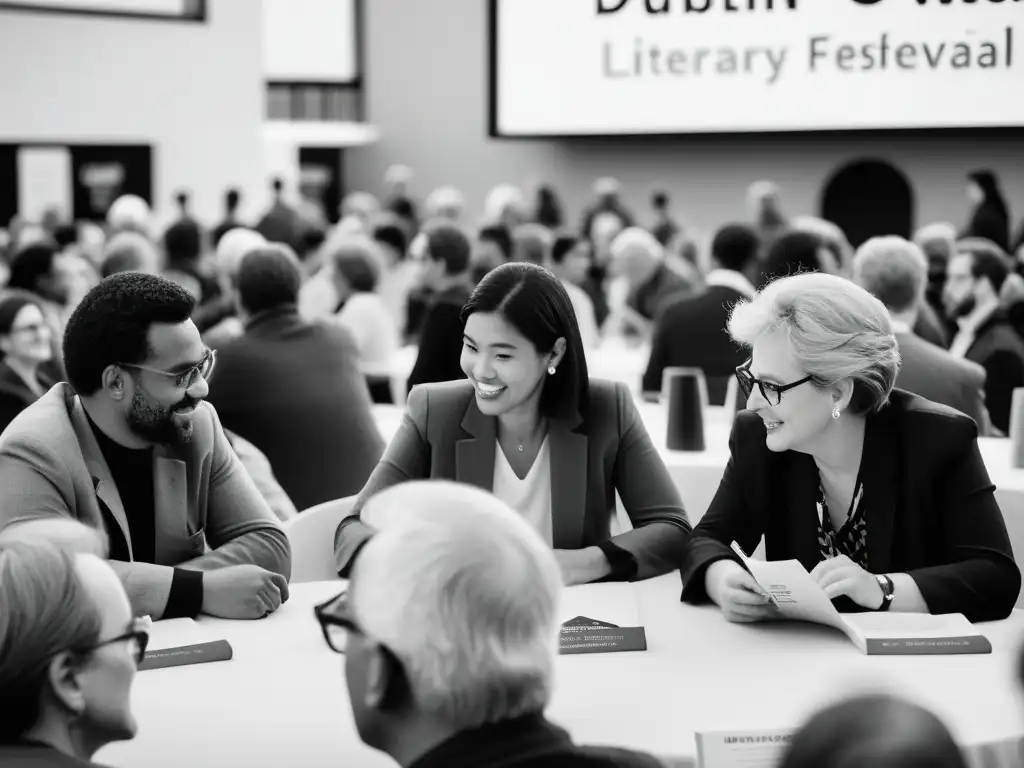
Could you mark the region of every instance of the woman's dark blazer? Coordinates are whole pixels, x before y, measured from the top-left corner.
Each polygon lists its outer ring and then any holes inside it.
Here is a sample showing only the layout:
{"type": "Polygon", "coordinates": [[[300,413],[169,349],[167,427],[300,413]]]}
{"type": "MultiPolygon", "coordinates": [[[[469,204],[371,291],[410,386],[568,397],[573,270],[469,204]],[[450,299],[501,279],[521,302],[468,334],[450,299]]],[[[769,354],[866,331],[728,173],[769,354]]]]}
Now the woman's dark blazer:
{"type": "MultiPolygon", "coordinates": [[[[961,613],[974,622],[1008,617],[1022,585],[1002,515],[977,443],[975,421],[952,409],[895,389],[888,404],[867,419],[861,468],[867,519],[868,570],[874,573],[907,573],[914,579],[932,614],[961,613]]],[[[684,602],[705,601],[704,570],[717,559],[736,559],[729,546],[734,539],[747,553],[755,550],[764,534],[768,561],[798,559],[809,572],[821,560],[817,538],[816,496],[819,482],[816,464],[810,455],[791,451],[773,453],[766,448],[764,421],[754,413],[743,412],[736,420],[730,440],[731,457],[710,508],[693,532],[681,570],[684,602]]],[[[854,608],[849,600],[836,606],[854,608]]]]}
{"type": "MultiPolygon", "coordinates": [[[[551,421],[549,429],[553,546],[558,549],[577,549],[605,543],[610,539],[610,522],[615,513],[617,490],[635,529],[611,539],[615,546],[631,555],[637,565],[630,578],[643,579],[676,569],[691,528],[679,495],[638,414],[633,398],[623,384],[591,379],[588,413],[581,418],[551,421]]],[[[418,386],[410,393],[403,422],[348,516],[339,525],[335,539],[336,565],[341,576],[346,578],[359,548],[372,534],[372,529],[360,520],[360,511],[371,496],[390,486],[413,479],[442,479],[468,483],[491,492],[496,445],[496,419],[479,412],[472,383],[463,380],[418,386]]]]}

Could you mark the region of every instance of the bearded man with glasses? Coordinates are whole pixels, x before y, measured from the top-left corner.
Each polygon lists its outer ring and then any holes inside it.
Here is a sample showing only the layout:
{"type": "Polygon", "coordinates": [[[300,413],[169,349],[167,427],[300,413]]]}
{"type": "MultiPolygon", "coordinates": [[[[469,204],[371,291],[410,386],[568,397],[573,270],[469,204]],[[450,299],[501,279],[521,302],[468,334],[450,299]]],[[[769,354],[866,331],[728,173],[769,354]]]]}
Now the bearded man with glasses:
{"type": "Polygon", "coordinates": [[[260,618],[275,610],[287,597],[292,553],[286,536],[233,451],[213,407],[204,402],[217,357],[204,346],[191,317],[196,302],[190,294],[166,279],[141,273],[120,273],[106,279],[84,297],[67,324],[62,347],[69,382],[57,385],[18,416],[0,436],[0,527],[49,518],[77,520],[110,535],[110,562],[122,580],[136,613],[166,618],[209,614],[227,618],[260,618]]]}

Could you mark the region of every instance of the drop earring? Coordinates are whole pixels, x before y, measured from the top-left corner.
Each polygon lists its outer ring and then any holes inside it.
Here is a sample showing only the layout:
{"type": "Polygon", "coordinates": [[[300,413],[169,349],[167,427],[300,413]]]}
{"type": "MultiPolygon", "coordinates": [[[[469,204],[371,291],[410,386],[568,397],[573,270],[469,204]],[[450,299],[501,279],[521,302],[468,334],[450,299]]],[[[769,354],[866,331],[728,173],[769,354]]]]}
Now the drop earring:
{"type": "Polygon", "coordinates": [[[832,419],[839,419],[841,415],[841,412],[838,405],[837,403],[832,410],[832,419]]]}

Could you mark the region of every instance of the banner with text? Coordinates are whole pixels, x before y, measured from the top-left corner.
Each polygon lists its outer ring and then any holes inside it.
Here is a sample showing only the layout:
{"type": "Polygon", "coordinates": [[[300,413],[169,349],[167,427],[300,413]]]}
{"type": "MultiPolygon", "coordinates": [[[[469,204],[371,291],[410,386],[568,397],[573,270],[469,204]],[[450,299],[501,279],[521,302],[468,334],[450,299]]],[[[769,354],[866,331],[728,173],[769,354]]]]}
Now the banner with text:
{"type": "Polygon", "coordinates": [[[501,136],[557,136],[939,128],[1024,127],[1024,0],[491,0],[493,61],[491,104],[493,134],[501,136]]]}

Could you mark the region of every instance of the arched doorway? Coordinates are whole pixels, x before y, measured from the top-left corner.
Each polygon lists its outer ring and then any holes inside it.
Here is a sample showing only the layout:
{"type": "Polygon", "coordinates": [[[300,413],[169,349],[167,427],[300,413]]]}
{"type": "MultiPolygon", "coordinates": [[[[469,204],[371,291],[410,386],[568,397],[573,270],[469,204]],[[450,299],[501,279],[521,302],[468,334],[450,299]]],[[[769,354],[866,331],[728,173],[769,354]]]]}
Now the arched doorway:
{"type": "Polygon", "coordinates": [[[904,173],[887,161],[874,159],[859,159],[843,165],[830,176],[823,189],[821,200],[821,217],[836,224],[844,231],[853,247],[857,247],[871,237],[883,235],[898,235],[909,239],[914,225],[913,218],[914,204],[912,187],[904,173]]]}

